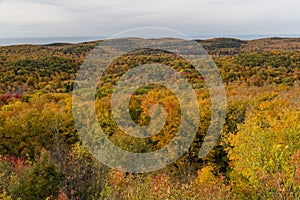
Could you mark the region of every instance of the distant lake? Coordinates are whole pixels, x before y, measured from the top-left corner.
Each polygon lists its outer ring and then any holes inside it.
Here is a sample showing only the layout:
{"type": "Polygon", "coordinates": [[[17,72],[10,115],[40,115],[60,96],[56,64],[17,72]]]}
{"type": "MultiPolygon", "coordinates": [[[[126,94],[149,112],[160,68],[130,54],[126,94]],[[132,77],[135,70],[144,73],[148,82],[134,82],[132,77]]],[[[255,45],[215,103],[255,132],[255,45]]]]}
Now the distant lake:
{"type": "MultiPolygon", "coordinates": [[[[47,37],[43,38],[42,37],[38,38],[0,38],[0,46],[16,45],[23,44],[31,44],[40,45],[54,43],[79,43],[98,40],[106,39],[108,37],[47,37]]],[[[207,39],[224,37],[231,38],[235,38],[245,40],[250,40],[263,38],[274,37],[296,38],[300,38],[300,34],[296,35],[282,35],[276,34],[262,35],[255,35],[251,34],[253,35],[201,35],[191,36],[192,38],[199,39],[207,39]]]]}
{"type": "Polygon", "coordinates": [[[85,42],[98,40],[105,39],[105,37],[55,37],[49,38],[51,37],[47,38],[0,38],[0,46],[14,45],[25,44],[31,44],[40,45],[54,43],[80,43],[85,42]]]}

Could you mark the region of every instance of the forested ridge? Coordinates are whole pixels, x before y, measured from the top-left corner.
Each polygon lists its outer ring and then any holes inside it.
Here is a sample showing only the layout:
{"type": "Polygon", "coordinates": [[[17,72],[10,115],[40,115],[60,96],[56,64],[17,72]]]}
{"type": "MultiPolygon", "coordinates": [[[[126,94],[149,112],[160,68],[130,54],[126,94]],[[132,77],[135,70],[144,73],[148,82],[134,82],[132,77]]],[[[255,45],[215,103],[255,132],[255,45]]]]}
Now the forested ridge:
{"type": "Polygon", "coordinates": [[[149,125],[149,108],[156,103],[163,105],[168,115],[165,126],[158,134],[150,138],[141,140],[128,136],[119,129],[110,110],[111,93],[115,85],[126,71],[142,64],[161,63],[171,67],[185,76],[197,94],[200,111],[200,123],[196,138],[187,152],[174,163],[159,171],[145,174],[130,174],[111,169],[99,163],[82,144],[74,124],[72,112],[72,91],[76,73],[86,57],[101,41],[76,44],[57,43],[45,45],[20,45],[0,47],[0,199],[191,199],[300,199],[300,38],[270,38],[246,41],[228,38],[219,38],[206,40],[197,40],[207,51],[217,65],[225,85],[227,97],[227,107],[226,120],[219,141],[209,155],[199,159],[198,154],[210,122],[211,105],[209,92],[201,75],[188,63],[180,57],[167,52],[143,50],[121,56],[111,64],[99,82],[96,93],[97,120],[107,136],[113,143],[129,151],[143,153],[160,149],[170,142],[178,130],[180,118],[180,107],[175,95],[167,88],[156,85],[148,85],[140,88],[132,95],[130,103],[130,114],[133,121],[140,125],[149,125]]]}
{"type": "MultiPolygon", "coordinates": [[[[53,43],[53,44],[39,46],[31,45],[20,45],[0,47],[1,76],[0,85],[0,92],[3,93],[44,91],[53,92],[69,92],[72,86],[71,82],[74,80],[76,72],[90,51],[102,41],[76,44],[53,43]]],[[[292,84],[298,80],[299,70],[298,72],[299,61],[300,39],[295,39],[273,38],[248,41],[244,41],[236,39],[220,38],[219,39],[201,40],[197,40],[214,58],[222,74],[225,83],[235,82],[239,81],[244,83],[255,84],[260,84],[265,81],[269,83],[281,83],[292,84]]],[[[160,57],[162,61],[167,58],[160,57]]]]}

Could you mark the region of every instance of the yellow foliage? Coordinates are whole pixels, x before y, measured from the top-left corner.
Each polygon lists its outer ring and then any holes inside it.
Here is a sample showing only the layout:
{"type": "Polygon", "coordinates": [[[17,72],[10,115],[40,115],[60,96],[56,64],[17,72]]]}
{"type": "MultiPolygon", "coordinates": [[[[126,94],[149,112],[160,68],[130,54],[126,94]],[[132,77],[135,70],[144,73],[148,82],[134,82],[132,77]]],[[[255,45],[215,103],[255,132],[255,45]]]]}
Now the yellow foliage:
{"type": "Polygon", "coordinates": [[[203,168],[198,170],[197,172],[198,174],[198,178],[197,176],[196,182],[199,184],[213,184],[215,181],[215,177],[213,173],[212,174],[213,168],[212,166],[205,166],[207,167],[203,167],[203,168]]]}
{"type": "Polygon", "coordinates": [[[0,193],[0,199],[3,200],[12,200],[12,197],[8,195],[6,191],[3,191],[1,195],[0,193]]]}
{"type": "Polygon", "coordinates": [[[259,197],[263,196],[271,198],[281,196],[289,198],[294,197],[297,193],[299,185],[294,178],[296,174],[291,159],[294,152],[299,149],[300,119],[300,113],[298,109],[290,106],[285,100],[276,99],[269,101],[257,102],[257,107],[248,114],[245,123],[238,127],[239,130],[237,134],[231,134],[229,138],[230,146],[228,149],[228,156],[231,161],[232,171],[230,175],[232,188],[239,188],[235,191],[241,191],[245,196],[250,195],[256,195],[259,197]],[[288,191],[286,188],[290,188],[288,191]]]}

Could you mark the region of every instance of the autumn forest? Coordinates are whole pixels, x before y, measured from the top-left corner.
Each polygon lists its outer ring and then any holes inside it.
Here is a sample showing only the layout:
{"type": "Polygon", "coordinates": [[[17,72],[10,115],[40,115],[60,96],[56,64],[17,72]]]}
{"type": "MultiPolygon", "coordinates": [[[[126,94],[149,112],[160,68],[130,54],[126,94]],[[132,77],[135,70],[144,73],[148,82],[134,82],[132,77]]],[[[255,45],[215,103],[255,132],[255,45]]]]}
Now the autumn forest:
{"type": "Polygon", "coordinates": [[[212,106],[209,92],[203,78],[190,63],[176,55],[158,50],[145,49],[123,55],[113,62],[100,80],[95,95],[96,99],[97,121],[110,141],[128,151],[142,153],[154,151],[163,147],[171,141],[178,129],[180,118],[180,106],[176,97],[168,88],[150,84],[139,88],[130,98],[130,116],[135,123],[144,126],[149,124],[149,107],[155,103],[162,104],[168,115],[164,126],[158,135],[142,140],[129,136],[119,129],[110,110],[113,88],[124,73],[130,69],[146,63],[162,63],[181,73],[186,78],[196,93],[199,106],[200,122],[196,136],[188,151],[175,162],[158,171],[146,173],[128,173],[113,169],[101,164],[83,144],[74,124],[72,109],[72,93],[77,72],[87,56],[101,41],[88,42],[78,44],[56,43],[45,45],[20,45],[0,47],[0,199],[40,200],[141,199],[300,199],[300,39],[284,38],[272,38],[242,41],[238,39],[218,38],[219,39],[197,40],[211,56],[219,70],[225,86],[227,99],[225,124],[218,142],[207,156],[199,158],[198,154],[209,126],[212,106]]]}

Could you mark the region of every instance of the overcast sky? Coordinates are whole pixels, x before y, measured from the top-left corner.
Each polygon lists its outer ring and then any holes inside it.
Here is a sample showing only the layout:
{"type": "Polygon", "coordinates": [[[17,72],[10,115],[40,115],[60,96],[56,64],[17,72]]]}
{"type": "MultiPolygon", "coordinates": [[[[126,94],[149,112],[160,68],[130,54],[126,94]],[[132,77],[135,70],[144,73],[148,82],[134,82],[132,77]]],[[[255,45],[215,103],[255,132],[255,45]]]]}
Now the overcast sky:
{"type": "Polygon", "coordinates": [[[214,35],[218,36],[252,34],[261,34],[265,35],[272,34],[283,35],[300,33],[300,0],[183,0],[92,0],[0,0],[0,38],[25,37],[63,37],[86,36],[108,36],[128,29],[153,26],[174,29],[184,33],[192,37],[200,35],[214,35]]]}

